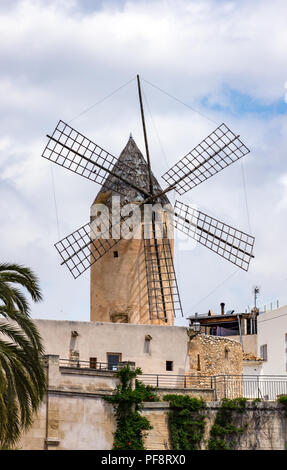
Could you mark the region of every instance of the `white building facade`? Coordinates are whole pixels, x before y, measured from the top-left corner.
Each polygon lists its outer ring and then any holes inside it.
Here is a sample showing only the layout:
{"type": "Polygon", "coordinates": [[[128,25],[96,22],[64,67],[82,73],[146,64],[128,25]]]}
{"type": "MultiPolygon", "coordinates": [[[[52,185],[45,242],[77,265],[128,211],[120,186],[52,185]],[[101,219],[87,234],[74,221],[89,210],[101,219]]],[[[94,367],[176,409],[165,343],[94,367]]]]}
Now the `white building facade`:
{"type": "Polygon", "coordinates": [[[272,375],[287,376],[287,304],[277,309],[260,314],[257,319],[258,336],[257,340],[258,348],[257,355],[264,359],[262,367],[262,375],[272,375]]]}

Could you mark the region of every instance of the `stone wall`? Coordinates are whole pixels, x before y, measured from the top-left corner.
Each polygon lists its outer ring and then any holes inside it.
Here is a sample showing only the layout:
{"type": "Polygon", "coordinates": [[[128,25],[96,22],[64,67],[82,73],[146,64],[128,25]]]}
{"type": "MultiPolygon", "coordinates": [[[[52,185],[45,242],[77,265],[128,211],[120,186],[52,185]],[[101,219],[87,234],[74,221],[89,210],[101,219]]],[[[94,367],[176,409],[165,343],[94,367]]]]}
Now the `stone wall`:
{"type": "Polygon", "coordinates": [[[108,394],[112,394],[119,380],[113,372],[105,371],[99,372],[77,368],[59,367],[59,356],[49,355],[47,366],[48,389],[45,399],[31,427],[22,437],[16,448],[27,450],[51,450],[55,449],[62,450],[77,450],[84,449],[91,450],[95,449],[108,450],[112,447],[115,424],[112,405],[106,402],[103,397],[108,394]]]}
{"type": "MultiPolygon", "coordinates": [[[[287,443],[287,418],[284,407],[276,402],[253,402],[251,401],[246,403],[246,411],[242,414],[235,412],[233,414],[233,425],[240,427],[247,425],[246,429],[243,433],[236,436],[236,449],[241,450],[285,450],[287,443]]],[[[209,433],[213,424],[220,405],[219,401],[213,403],[207,403],[207,408],[205,412],[206,418],[206,425],[204,438],[207,442],[209,433]]],[[[204,450],[206,447],[206,441],[202,446],[204,450]]]]}
{"type": "MultiPolygon", "coordinates": [[[[111,449],[113,442],[113,433],[115,429],[115,423],[112,405],[104,401],[104,396],[112,394],[119,381],[115,372],[110,371],[62,365],[58,355],[48,355],[47,360],[47,371],[48,391],[44,401],[29,431],[24,434],[16,447],[27,450],[40,450],[47,449],[68,450],[93,449],[106,450],[111,449]]],[[[185,393],[197,397],[201,396],[207,400],[213,400],[213,389],[175,389],[171,384],[169,388],[159,388],[159,394],[162,396],[168,393],[185,393]]],[[[160,435],[156,437],[159,429],[166,420],[166,415],[157,414],[153,416],[155,424],[148,441],[154,446],[159,445],[160,435]]],[[[167,423],[163,434],[167,436],[168,432],[167,423]]],[[[160,408],[164,407],[167,403],[161,403],[160,408]]],[[[166,437],[164,442],[169,442],[166,437]]]]}
{"type": "MultiPolygon", "coordinates": [[[[25,433],[17,444],[17,449],[32,450],[94,450],[108,450],[112,448],[113,442],[113,435],[116,425],[113,412],[113,406],[104,400],[104,396],[112,394],[119,380],[114,372],[60,366],[58,356],[50,355],[47,360],[48,392],[37,415],[34,419],[32,427],[25,433]]],[[[238,449],[284,449],[287,441],[287,419],[284,408],[275,402],[255,402],[249,401],[243,415],[235,415],[234,424],[240,426],[248,423],[246,431],[239,436],[238,449]]],[[[150,421],[153,429],[148,432],[145,439],[145,445],[148,450],[165,450],[171,448],[168,423],[169,403],[164,402],[145,403],[142,412],[150,421]]],[[[165,388],[159,389],[160,396],[170,393],[183,393],[195,397],[201,397],[208,401],[205,412],[206,420],[206,441],[220,405],[220,402],[213,402],[214,390],[199,387],[195,389],[190,388],[185,389],[165,388]]],[[[203,444],[203,449],[207,446],[203,444]]]]}
{"type": "Polygon", "coordinates": [[[238,375],[242,374],[242,364],[243,356],[241,344],[235,341],[222,337],[210,336],[201,334],[196,336],[195,337],[191,331],[189,345],[190,367],[190,373],[192,374],[213,376],[222,374],[227,375],[238,375]]]}
{"type": "Polygon", "coordinates": [[[153,427],[151,430],[147,432],[145,437],[144,444],[146,449],[151,450],[167,450],[171,449],[171,445],[169,429],[168,422],[169,406],[169,402],[156,402],[154,403],[146,403],[142,411],[143,416],[147,418],[153,427]]]}
{"type": "Polygon", "coordinates": [[[196,388],[185,388],[187,389],[179,388],[164,388],[160,387],[157,393],[160,398],[161,398],[165,395],[170,394],[183,395],[187,395],[191,397],[198,398],[198,399],[202,398],[206,401],[212,401],[216,398],[215,390],[211,388],[204,388],[204,385],[201,389],[199,386],[196,388]]]}
{"type": "MultiPolygon", "coordinates": [[[[242,434],[238,434],[236,438],[236,450],[285,450],[287,443],[287,418],[283,407],[275,402],[249,402],[246,406],[246,410],[242,415],[235,412],[233,423],[237,426],[242,426],[247,425],[246,429],[242,434]]],[[[149,420],[154,429],[150,431],[145,440],[147,450],[164,450],[171,449],[171,444],[168,426],[168,413],[170,412],[168,403],[153,403],[145,405],[143,413],[149,420]]],[[[202,443],[202,450],[207,449],[207,443],[211,429],[220,406],[220,402],[209,402],[204,412],[206,419],[204,439],[202,443]]]]}
{"type": "MultiPolygon", "coordinates": [[[[112,405],[105,401],[104,397],[113,393],[119,381],[115,372],[110,371],[62,365],[58,355],[48,355],[47,360],[47,373],[48,391],[40,409],[34,420],[32,426],[22,437],[16,448],[28,450],[73,450],[88,449],[110,450],[113,444],[113,433],[115,429],[115,422],[112,405]]],[[[169,445],[168,435],[167,416],[158,411],[167,408],[167,403],[163,402],[157,405],[155,412],[151,411],[154,427],[148,437],[148,446],[158,447],[162,439],[160,429],[163,429],[165,446],[169,445]]],[[[172,385],[168,388],[159,388],[159,394],[162,396],[168,393],[186,393],[192,396],[198,397],[202,396],[205,400],[213,400],[213,389],[175,389],[172,385]]]]}

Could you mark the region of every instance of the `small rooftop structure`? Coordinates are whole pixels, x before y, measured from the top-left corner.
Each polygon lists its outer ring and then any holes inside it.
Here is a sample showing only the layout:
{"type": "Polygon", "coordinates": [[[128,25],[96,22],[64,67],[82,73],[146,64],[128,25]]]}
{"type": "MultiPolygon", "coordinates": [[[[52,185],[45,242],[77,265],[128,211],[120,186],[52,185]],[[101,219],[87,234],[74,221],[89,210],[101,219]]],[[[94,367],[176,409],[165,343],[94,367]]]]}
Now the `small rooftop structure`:
{"type": "Polygon", "coordinates": [[[191,327],[195,320],[200,323],[201,329],[202,332],[208,335],[217,336],[236,336],[257,334],[257,319],[258,311],[253,309],[250,313],[238,313],[233,310],[230,310],[225,313],[224,308],[225,304],[221,303],[221,314],[216,314],[211,310],[209,310],[208,314],[200,315],[196,315],[188,317],[191,327]]]}

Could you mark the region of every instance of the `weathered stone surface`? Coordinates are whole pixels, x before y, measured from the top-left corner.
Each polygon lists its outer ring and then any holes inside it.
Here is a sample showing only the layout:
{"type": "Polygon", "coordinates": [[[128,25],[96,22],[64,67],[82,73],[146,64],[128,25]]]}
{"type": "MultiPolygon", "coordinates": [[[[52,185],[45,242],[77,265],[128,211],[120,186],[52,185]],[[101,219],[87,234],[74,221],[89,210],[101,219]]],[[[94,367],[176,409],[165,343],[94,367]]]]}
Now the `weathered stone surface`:
{"type": "Polygon", "coordinates": [[[158,389],[158,394],[161,398],[165,395],[170,394],[183,395],[187,395],[191,397],[204,399],[206,401],[213,401],[215,396],[214,390],[210,389],[198,388],[179,389],[175,388],[162,388],[162,387],[158,389]]]}
{"type": "Polygon", "coordinates": [[[189,345],[190,369],[192,374],[202,375],[206,374],[212,376],[224,374],[225,375],[238,375],[242,374],[242,348],[239,342],[222,337],[210,336],[201,334],[191,338],[189,345]]]}
{"type": "MultiPolygon", "coordinates": [[[[90,317],[91,321],[117,322],[143,324],[174,325],[174,313],[171,307],[170,298],[167,287],[165,290],[166,304],[169,308],[164,319],[164,310],[150,319],[149,301],[147,285],[147,272],[144,242],[140,234],[139,238],[125,239],[121,240],[101,258],[91,266],[91,306],[90,317]],[[113,257],[116,250],[117,256],[113,257]]],[[[139,187],[149,192],[149,175],[146,161],[132,138],[130,138],[113,169],[114,172],[130,180],[139,187]],[[127,165],[132,169],[130,175],[123,165],[127,165]]],[[[138,204],[145,200],[145,195],[113,176],[109,175],[91,207],[91,219],[93,221],[95,204],[104,204],[110,209],[112,204],[112,197],[120,195],[120,207],[130,203],[138,204]]],[[[154,203],[169,204],[169,199],[165,195],[153,201],[154,203]]],[[[153,188],[155,193],[160,193],[162,189],[153,175],[153,188]]],[[[162,258],[160,262],[162,273],[166,272],[166,262],[162,258]]],[[[173,242],[171,238],[170,243],[173,252],[173,242]]],[[[101,251],[100,242],[97,248],[101,251]]],[[[142,208],[142,221],[143,219],[143,206],[142,208]]],[[[159,246],[162,240],[158,240],[159,246]]],[[[92,250],[96,248],[92,246],[92,250]]]]}
{"type": "MultiPolygon", "coordinates": [[[[287,442],[287,419],[284,408],[280,405],[274,402],[258,402],[260,403],[249,402],[246,406],[246,410],[242,415],[235,412],[233,415],[233,425],[240,427],[246,427],[245,431],[234,437],[235,449],[240,450],[285,450],[287,442]]],[[[154,429],[150,431],[145,441],[147,450],[162,450],[171,449],[171,445],[168,427],[168,409],[165,407],[160,407],[158,403],[146,404],[143,413],[149,420],[154,429]]],[[[220,406],[220,402],[209,402],[207,408],[203,412],[206,418],[205,423],[205,433],[202,444],[202,450],[207,449],[209,434],[220,406]]]]}
{"type": "MultiPolygon", "coordinates": [[[[235,444],[235,448],[239,450],[285,450],[287,442],[287,419],[284,408],[279,404],[275,402],[247,402],[244,414],[233,413],[233,425],[240,427],[247,426],[244,432],[239,434],[234,438],[235,444]]],[[[203,449],[207,448],[207,442],[211,428],[213,424],[220,405],[219,401],[212,403],[207,403],[207,408],[205,412],[206,418],[206,424],[204,441],[202,447],[203,449]]]]}
{"type": "Polygon", "coordinates": [[[169,411],[164,408],[160,408],[156,409],[151,408],[143,410],[143,415],[148,419],[153,427],[150,431],[146,434],[144,442],[145,448],[149,450],[167,450],[171,448],[170,439],[169,429],[168,424],[168,413],[169,411]]]}
{"type": "MultiPolygon", "coordinates": [[[[66,369],[58,367],[58,379],[56,375],[56,369],[52,363],[53,373],[53,383],[58,382],[58,386],[49,387],[47,395],[29,431],[24,434],[17,445],[19,449],[39,450],[43,449],[54,450],[95,449],[106,450],[111,449],[113,442],[113,436],[116,426],[112,405],[106,402],[103,397],[111,392],[119,382],[119,378],[110,376],[100,378],[101,382],[96,380],[94,384],[94,391],[87,391],[87,385],[83,386],[83,381],[86,377],[81,373],[73,375],[73,380],[78,380],[78,391],[74,388],[75,382],[63,388],[63,375],[66,369]],[[113,386],[108,390],[96,390],[96,386],[102,384],[103,380],[113,381],[113,386]]],[[[237,436],[236,449],[284,449],[287,441],[287,419],[284,407],[278,403],[266,402],[247,402],[246,410],[242,415],[234,414],[234,425],[239,426],[247,425],[245,432],[237,436]]],[[[171,447],[168,423],[169,404],[165,402],[157,402],[153,403],[145,403],[142,412],[150,421],[153,429],[148,432],[145,438],[145,445],[148,450],[165,450],[171,447]]],[[[210,431],[220,405],[220,402],[207,402],[207,409],[203,411],[206,417],[206,424],[205,441],[202,445],[202,449],[206,448],[210,431]]],[[[207,400],[212,400],[213,391],[201,389],[194,390],[186,389],[182,393],[207,400]]],[[[158,390],[161,396],[168,393],[180,393],[180,391],[173,388],[158,390]]],[[[100,377],[98,372],[94,371],[94,378],[100,377]]],[[[88,376],[89,380],[92,380],[92,376],[88,376]]]]}

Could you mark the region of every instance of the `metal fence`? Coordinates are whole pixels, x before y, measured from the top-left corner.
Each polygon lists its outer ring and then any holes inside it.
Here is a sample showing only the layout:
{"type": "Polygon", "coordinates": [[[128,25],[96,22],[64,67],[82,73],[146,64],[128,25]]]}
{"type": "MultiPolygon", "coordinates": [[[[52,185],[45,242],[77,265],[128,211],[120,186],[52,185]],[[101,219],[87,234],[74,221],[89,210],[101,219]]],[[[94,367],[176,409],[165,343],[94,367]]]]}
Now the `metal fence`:
{"type": "Polygon", "coordinates": [[[242,376],[220,376],[216,377],[216,395],[220,398],[234,398],[242,396],[248,399],[256,399],[269,400],[273,401],[277,399],[278,396],[287,394],[287,376],[276,376],[254,375],[242,376]]]}
{"type": "Polygon", "coordinates": [[[85,361],[76,359],[60,359],[59,362],[60,367],[76,368],[85,369],[89,369],[95,371],[103,371],[116,372],[122,368],[127,364],[133,369],[135,368],[135,364],[132,362],[121,362],[117,364],[99,362],[93,359],[89,361],[85,361]]]}
{"type": "Polygon", "coordinates": [[[199,376],[185,375],[151,374],[144,374],[138,377],[140,381],[147,385],[150,385],[159,388],[179,388],[196,389],[214,389],[214,377],[210,376],[199,376]]]}
{"type": "MultiPolygon", "coordinates": [[[[223,375],[213,376],[181,374],[183,375],[167,374],[143,374],[137,378],[145,384],[153,386],[160,389],[165,389],[208,390],[213,391],[213,395],[215,400],[226,398],[244,397],[251,400],[257,399],[275,401],[279,395],[287,395],[287,374],[283,376],[251,375],[223,375]]],[[[129,362],[123,362],[116,364],[98,362],[94,360],[85,361],[74,359],[59,359],[60,367],[87,369],[98,372],[103,371],[116,372],[129,363],[131,368],[135,368],[135,363],[129,362]]]]}
{"type": "Polygon", "coordinates": [[[206,389],[214,391],[214,399],[244,397],[251,400],[258,399],[275,401],[279,395],[287,395],[287,376],[273,376],[231,375],[209,376],[176,375],[152,374],[143,374],[139,379],[144,383],[158,388],[162,388],[197,389],[195,390],[206,389]]]}

